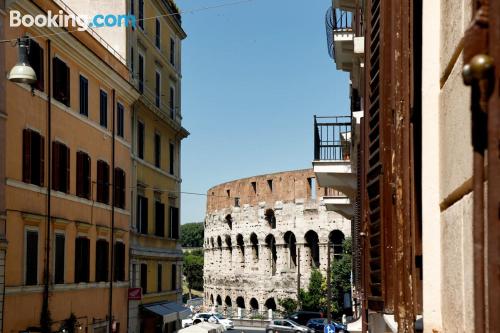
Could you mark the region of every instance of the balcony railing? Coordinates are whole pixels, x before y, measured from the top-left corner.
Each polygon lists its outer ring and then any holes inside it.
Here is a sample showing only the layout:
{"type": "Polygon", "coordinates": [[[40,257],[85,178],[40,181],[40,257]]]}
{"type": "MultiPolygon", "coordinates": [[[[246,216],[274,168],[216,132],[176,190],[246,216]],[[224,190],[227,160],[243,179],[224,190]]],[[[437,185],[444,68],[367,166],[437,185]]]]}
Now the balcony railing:
{"type": "Polygon", "coordinates": [[[314,116],[314,159],[317,161],[323,160],[338,161],[346,161],[350,160],[351,148],[351,135],[352,117],[348,116],[326,117],[322,117],[314,116]]]}
{"type": "Polygon", "coordinates": [[[335,59],[334,34],[335,32],[344,31],[353,31],[353,13],[337,8],[330,7],[327,11],[325,17],[325,22],[327,38],[328,50],[329,54],[332,59],[335,59]]]}

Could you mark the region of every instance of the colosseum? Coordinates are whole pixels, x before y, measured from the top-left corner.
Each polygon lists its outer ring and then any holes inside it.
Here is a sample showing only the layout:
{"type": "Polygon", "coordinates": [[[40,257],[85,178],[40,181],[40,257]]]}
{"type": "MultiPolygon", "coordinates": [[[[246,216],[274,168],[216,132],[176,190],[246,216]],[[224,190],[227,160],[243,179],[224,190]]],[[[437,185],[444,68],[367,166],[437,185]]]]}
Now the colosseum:
{"type": "Polygon", "coordinates": [[[289,297],[296,298],[298,286],[306,289],[312,268],[317,268],[326,273],[328,243],[332,244],[331,249],[332,256],[342,253],[342,241],[351,234],[350,220],[334,212],[327,211],[322,199],[324,195],[331,194],[329,190],[317,186],[312,169],[270,174],[241,179],[221,184],[208,190],[207,209],[205,224],[204,254],[205,258],[204,277],[205,305],[210,307],[217,306],[232,313],[236,309],[240,317],[245,311],[260,312],[279,309],[279,299],[289,297]]]}

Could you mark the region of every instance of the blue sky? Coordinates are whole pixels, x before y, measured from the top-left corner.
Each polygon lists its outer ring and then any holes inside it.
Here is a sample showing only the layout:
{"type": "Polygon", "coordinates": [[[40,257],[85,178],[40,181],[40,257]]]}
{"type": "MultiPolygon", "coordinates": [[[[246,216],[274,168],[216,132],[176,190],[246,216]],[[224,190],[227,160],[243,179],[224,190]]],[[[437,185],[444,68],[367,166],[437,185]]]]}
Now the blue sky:
{"type": "MultiPolygon", "coordinates": [[[[188,35],[182,46],[182,100],[183,126],[192,134],[182,143],[182,191],[204,193],[211,187],[226,181],[260,174],[311,167],[313,152],[313,115],[346,115],[349,111],[348,74],[336,71],[334,62],[329,58],[327,51],[324,17],[331,0],[255,0],[245,3],[183,15],[183,26],[188,35]]],[[[182,194],[182,223],[204,221],[206,197],[182,194]]],[[[226,3],[231,3],[236,0],[176,0],[182,11],[226,3]]]]}

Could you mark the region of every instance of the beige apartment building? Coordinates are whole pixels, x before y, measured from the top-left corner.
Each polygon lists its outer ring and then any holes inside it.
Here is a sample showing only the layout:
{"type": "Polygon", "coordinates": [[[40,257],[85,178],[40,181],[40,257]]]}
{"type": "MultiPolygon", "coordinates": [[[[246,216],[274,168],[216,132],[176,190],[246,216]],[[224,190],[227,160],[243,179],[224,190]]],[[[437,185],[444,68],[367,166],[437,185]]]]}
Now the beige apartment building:
{"type": "MultiPolygon", "coordinates": [[[[495,332],[500,330],[498,295],[500,288],[500,231],[498,210],[500,198],[499,118],[500,5],[498,1],[427,1],[335,0],[327,13],[327,30],[329,51],[338,69],[349,73],[351,81],[351,104],[352,130],[348,133],[337,132],[337,150],[349,153],[349,163],[342,159],[316,154],[313,166],[320,185],[345,190],[347,185],[353,194],[350,199],[355,211],[353,242],[358,251],[354,256],[354,297],[358,299],[362,332],[495,332]]],[[[327,139],[318,136],[315,148],[321,152],[330,149],[327,139]]]]}
{"type": "MultiPolygon", "coordinates": [[[[129,81],[129,73],[124,60],[117,58],[113,49],[100,43],[92,32],[68,32],[60,28],[10,28],[7,23],[9,10],[18,10],[24,14],[44,14],[49,10],[69,14],[70,10],[59,2],[42,0],[28,1],[1,1],[2,39],[15,39],[26,34],[30,37],[29,60],[37,76],[37,82],[31,86],[2,79],[0,95],[2,125],[1,132],[0,174],[2,187],[0,191],[1,215],[5,219],[7,240],[4,283],[2,330],[6,332],[35,331],[55,331],[79,328],[88,332],[127,331],[127,298],[128,294],[131,199],[127,193],[132,181],[131,148],[132,144],[131,117],[134,102],[139,98],[139,93],[129,81]]],[[[17,47],[4,42],[0,57],[2,73],[7,73],[17,62],[17,47]]]]}

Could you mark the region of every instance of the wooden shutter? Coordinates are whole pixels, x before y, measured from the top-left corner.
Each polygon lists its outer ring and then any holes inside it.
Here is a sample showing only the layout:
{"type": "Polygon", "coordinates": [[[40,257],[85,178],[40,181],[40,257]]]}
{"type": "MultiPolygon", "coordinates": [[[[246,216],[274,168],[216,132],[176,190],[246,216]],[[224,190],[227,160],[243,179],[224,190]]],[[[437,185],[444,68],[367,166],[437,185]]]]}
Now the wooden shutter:
{"type": "Polygon", "coordinates": [[[80,152],[77,152],[76,161],[76,195],[82,197],[83,195],[84,169],[84,153],[80,152]]]}
{"type": "Polygon", "coordinates": [[[365,117],[367,135],[366,139],[365,159],[367,164],[366,171],[367,213],[367,235],[368,239],[367,246],[367,272],[368,282],[367,286],[368,304],[369,309],[379,311],[383,309],[384,303],[383,276],[384,265],[383,250],[384,246],[383,227],[383,204],[382,200],[383,196],[383,174],[381,141],[382,137],[381,104],[381,82],[380,78],[381,72],[381,61],[383,56],[381,48],[381,15],[382,5],[380,0],[369,0],[368,28],[366,39],[368,45],[366,55],[368,62],[366,69],[367,87],[366,91],[368,96],[365,109],[367,113],[365,117]]]}
{"type": "Polygon", "coordinates": [[[39,154],[40,154],[39,168],[40,176],[39,174],[40,180],[40,186],[44,186],[44,179],[45,173],[44,173],[45,153],[45,141],[44,137],[40,135],[40,150],[39,154]]]}
{"type": "Polygon", "coordinates": [[[84,187],[85,189],[86,198],[89,199],[91,198],[91,187],[92,189],[91,182],[91,161],[90,156],[86,155],[85,162],[86,178],[84,179],[85,185],[84,187]]]}
{"type": "Polygon", "coordinates": [[[38,282],[38,231],[26,231],[26,253],[25,284],[27,285],[36,285],[38,282]]]}
{"type": "Polygon", "coordinates": [[[170,207],[170,216],[171,234],[171,238],[175,239],[179,239],[179,208],[175,207],[170,207]]]}
{"type": "Polygon", "coordinates": [[[24,129],[23,132],[23,173],[22,171],[23,182],[30,183],[31,183],[31,137],[32,131],[29,129],[24,129]]]}
{"type": "Polygon", "coordinates": [[[124,281],[125,279],[125,244],[121,242],[116,242],[115,245],[115,257],[114,266],[115,264],[114,271],[114,280],[117,281],[124,281]]]}
{"type": "Polygon", "coordinates": [[[108,259],[109,243],[105,240],[101,239],[96,242],[96,282],[105,281],[109,281],[108,266],[108,259]]]}
{"type": "Polygon", "coordinates": [[[140,267],[140,277],[141,281],[140,282],[142,290],[142,293],[145,294],[147,293],[147,264],[141,264],[140,267]]]}
{"type": "Polygon", "coordinates": [[[497,315],[500,308],[500,233],[500,42],[500,1],[490,1],[489,18],[489,54],[493,57],[495,71],[492,76],[491,83],[493,86],[493,92],[490,97],[488,109],[488,193],[487,223],[488,263],[487,272],[489,307],[489,317],[488,327],[491,332],[500,332],[500,316],[497,315]]]}
{"type": "Polygon", "coordinates": [[[104,162],[103,167],[103,185],[104,201],[105,203],[109,203],[110,191],[110,169],[108,164],[104,162]]]}
{"type": "Polygon", "coordinates": [[[145,197],[139,196],[140,216],[140,233],[145,234],[149,233],[148,232],[148,199],[145,197]]]}
{"type": "Polygon", "coordinates": [[[59,190],[60,186],[60,143],[56,142],[53,142],[52,146],[52,188],[55,190],[59,190]]]}
{"type": "Polygon", "coordinates": [[[103,200],[103,162],[99,160],[98,162],[97,160],[97,188],[96,199],[98,202],[102,202],[103,200]]]}
{"type": "Polygon", "coordinates": [[[81,240],[83,240],[79,237],[75,239],[75,245],[74,266],[74,283],[78,283],[82,281],[81,275],[82,276],[82,244],[81,240]]]}
{"type": "Polygon", "coordinates": [[[165,205],[160,202],[155,202],[155,235],[158,236],[163,237],[165,236],[164,231],[165,227],[165,205]]]}
{"type": "Polygon", "coordinates": [[[55,241],[55,250],[54,279],[54,283],[59,284],[64,283],[65,263],[65,236],[61,234],[56,234],[55,241]]]}
{"type": "Polygon", "coordinates": [[[68,193],[70,192],[70,150],[67,146],[63,146],[64,148],[66,163],[66,169],[61,171],[66,173],[66,183],[65,192],[68,193]]]}

